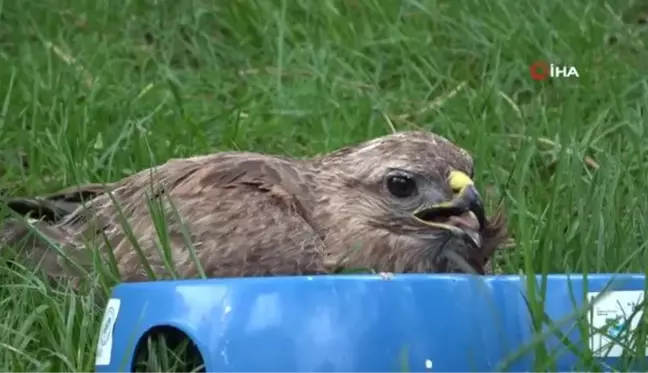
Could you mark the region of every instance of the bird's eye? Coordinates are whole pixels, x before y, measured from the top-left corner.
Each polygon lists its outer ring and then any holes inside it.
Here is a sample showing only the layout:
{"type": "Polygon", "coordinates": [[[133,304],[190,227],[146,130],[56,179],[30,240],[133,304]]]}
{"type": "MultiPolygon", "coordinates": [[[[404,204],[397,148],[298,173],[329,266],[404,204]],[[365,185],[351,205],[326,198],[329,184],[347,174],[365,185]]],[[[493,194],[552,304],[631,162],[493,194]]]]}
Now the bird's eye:
{"type": "Polygon", "coordinates": [[[390,193],[396,197],[401,198],[405,198],[413,196],[417,191],[417,187],[414,179],[409,176],[405,175],[390,175],[387,179],[387,187],[390,193]]]}

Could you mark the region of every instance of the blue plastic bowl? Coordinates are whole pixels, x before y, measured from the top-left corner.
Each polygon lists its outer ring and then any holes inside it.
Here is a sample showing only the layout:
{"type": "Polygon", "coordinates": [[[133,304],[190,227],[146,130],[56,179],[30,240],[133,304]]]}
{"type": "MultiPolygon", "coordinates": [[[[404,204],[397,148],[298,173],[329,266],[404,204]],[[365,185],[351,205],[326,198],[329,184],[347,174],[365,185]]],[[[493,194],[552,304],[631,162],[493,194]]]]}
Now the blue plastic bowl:
{"type": "MultiPolygon", "coordinates": [[[[533,371],[538,369],[560,371],[592,371],[592,363],[603,364],[606,370],[619,366],[626,358],[619,358],[621,347],[617,345],[612,350],[596,352],[587,366],[577,355],[591,348],[597,350],[607,339],[600,333],[590,338],[591,326],[580,327],[585,321],[611,335],[622,332],[623,314],[630,315],[632,306],[643,299],[645,280],[643,275],[591,275],[586,278],[574,274],[545,276],[546,292],[543,303],[527,299],[529,279],[517,276],[425,275],[396,275],[389,279],[376,275],[361,275],[190,280],[124,284],[115,287],[104,316],[99,338],[96,372],[132,371],[136,354],[149,331],[178,329],[195,343],[208,371],[250,372],[259,371],[303,372],[308,371],[362,372],[367,371],[533,371]],[[543,311],[554,326],[535,326],[528,307],[531,303],[540,305],[538,315],[543,311]],[[553,358],[554,366],[537,366],[541,347],[553,358]],[[607,297],[597,299],[593,307],[587,307],[588,300],[603,291],[611,291],[607,297]]],[[[637,360],[646,368],[646,359],[643,355],[637,360]]],[[[538,276],[535,283],[540,284],[544,281],[538,276]]]]}

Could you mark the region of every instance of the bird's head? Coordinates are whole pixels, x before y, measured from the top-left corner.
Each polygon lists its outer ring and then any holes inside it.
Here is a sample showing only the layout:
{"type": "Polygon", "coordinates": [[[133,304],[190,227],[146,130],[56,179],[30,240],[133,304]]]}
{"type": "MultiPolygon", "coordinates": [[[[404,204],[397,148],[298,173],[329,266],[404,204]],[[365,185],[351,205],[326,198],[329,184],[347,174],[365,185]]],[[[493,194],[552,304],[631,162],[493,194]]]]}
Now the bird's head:
{"type": "Polygon", "coordinates": [[[345,265],[370,265],[381,271],[406,272],[472,272],[483,273],[486,263],[495,250],[506,238],[505,220],[500,212],[491,217],[487,217],[482,199],[473,180],[473,160],[469,153],[442,137],[429,132],[401,132],[379,138],[329,154],[315,160],[320,171],[317,177],[322,190],[320,206],[328,206],[321,212],[321,217],[335,216],[328,231],[336,231],[327,239],[340,240],[334,246],[357,244],[357,248],[350,248],[343,261],[345,265]]]}

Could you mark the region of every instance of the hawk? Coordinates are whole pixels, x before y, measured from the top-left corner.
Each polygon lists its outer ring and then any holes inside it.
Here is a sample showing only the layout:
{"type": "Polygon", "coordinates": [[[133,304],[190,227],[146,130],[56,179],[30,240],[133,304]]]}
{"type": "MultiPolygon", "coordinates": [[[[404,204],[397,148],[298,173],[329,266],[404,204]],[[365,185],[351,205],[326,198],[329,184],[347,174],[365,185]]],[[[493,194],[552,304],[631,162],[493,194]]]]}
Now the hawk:
{"type": "Polygon", "coordinates": [[[506,238],[505,218],[501,210],[490,217],[486,216],[481,198],[473,181],[473,161],[469,153],[437,134],[414,131],[395,133],[309,159],[298,159],[248,152],[224,152],[169,161],[106,185],[94,184],[72,188],[44,197],[10,199],[9,208],[27,218],[8,220],[0,230],[0,245],[19,248],[32,265],[38,265],[51,276],[81,277],[92,272],[97,258],[116,264],[122,282],[169,278],[224,277],[325,274],[342,272],[348,269],[368,269],[378,272],[405,273],[420,272],[484,274],[489,259],[506,238]]]}

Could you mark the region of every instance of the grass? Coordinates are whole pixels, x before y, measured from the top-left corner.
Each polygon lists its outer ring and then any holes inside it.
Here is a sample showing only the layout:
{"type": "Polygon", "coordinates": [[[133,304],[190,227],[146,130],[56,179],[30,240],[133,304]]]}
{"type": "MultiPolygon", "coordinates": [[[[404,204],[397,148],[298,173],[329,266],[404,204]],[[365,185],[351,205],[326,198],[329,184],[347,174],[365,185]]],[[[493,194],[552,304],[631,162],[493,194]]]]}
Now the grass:
{"type": "MultiPolygon", "coordinates": [[[[309,156],[390,132],[390,122],[397,130],[425,128],[448,137],[474,154],[477,181],[492,207],[503,200],[507,205],[516,248],[502,258],[502,270],[509,273],[594,272],[646,272],[648,232],[648,148],[645,112],[648,108],[647,57],[642,30],[624,15],[642,15],[631,2],[574,1],[370,0],[185,1],[29,0],[0,2],[0,188],[13,195],[41,194],[77,183],[110,181],[174,157],[229,150],[280,153],[296,157],[309,156]],[[581,77],[537,82],[530,79],[528,65],[537,60],[576,67],[581,77]],[[615,44],[605,43],[613,35],[615,44]]],[[[94,368],[94,351],[101,312],[90,298],[50,284],[27,270],[1,266],[0,371],[88,371],[94,368]]]]}

